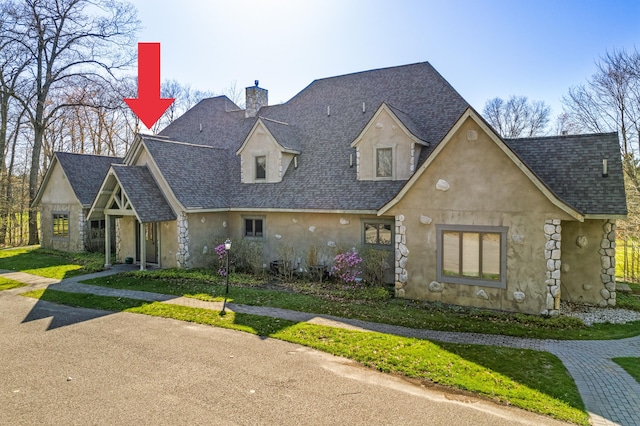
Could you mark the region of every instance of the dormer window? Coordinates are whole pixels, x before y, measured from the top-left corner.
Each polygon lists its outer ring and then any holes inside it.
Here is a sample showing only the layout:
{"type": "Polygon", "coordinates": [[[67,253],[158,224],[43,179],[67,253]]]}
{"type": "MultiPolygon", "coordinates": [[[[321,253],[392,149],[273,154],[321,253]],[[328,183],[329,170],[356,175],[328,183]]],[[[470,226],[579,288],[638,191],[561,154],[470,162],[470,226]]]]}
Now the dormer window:
{"type": "Polygon", "coordinates": [[[257,183],[274,183],[281,182],[295,156],[299,155],[298,143],[299,137],[295,129],[288,124],[263,117],[259,117],[240,148],[235,153],[241,157],[241,182],[246,184],[257,183]]]}
{"type": "Polygon", "coordinates": [[[256,156],[255,159],[255,179],[258,180],[266,180],[267,160],[266,156],[256,156]]]}
{"type": "Polygon", "coordinates": [[[420,129],[406,113],[385,103],[383,103],[351,144],[356,151],[356,176],[359,181],[392,180],[408,180],[415,171],[422,147],[428,146],[427,142],[420,137],[420,129]]]}
{"type": "Polygon", "coordinates": [[[392,148],[376,148],[376,178],[392,178],[393,174],[393,152],[392,148]]]}

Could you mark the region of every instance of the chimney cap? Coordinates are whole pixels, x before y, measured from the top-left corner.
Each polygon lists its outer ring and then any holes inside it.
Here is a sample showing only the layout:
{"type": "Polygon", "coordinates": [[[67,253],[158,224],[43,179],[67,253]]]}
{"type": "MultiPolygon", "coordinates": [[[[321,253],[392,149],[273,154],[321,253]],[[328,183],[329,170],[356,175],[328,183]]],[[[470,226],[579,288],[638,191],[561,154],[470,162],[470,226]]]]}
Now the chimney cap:
{"type": "Polygon", "coordinates": [[[259,80],[255,80],[254,82],[256,87],[258,87],[259,83],[259,80]]]}

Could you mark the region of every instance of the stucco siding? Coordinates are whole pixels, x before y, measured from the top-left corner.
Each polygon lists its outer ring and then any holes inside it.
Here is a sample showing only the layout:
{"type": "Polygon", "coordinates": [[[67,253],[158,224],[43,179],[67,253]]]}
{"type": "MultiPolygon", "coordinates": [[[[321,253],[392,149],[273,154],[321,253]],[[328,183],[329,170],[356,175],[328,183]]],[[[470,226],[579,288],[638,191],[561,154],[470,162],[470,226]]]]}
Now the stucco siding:
{"type": "Polygon", "coordinates": [[[399,202],[387,212],[403,219],[402,226],[406,228],[406,247],[409,252],[406,262],[406,283],[396,283],[397,296],[479,307],[539,314],[545,308],[548,290],[545,284],[547,270],[544,227],[547,220],[573,220],[570,216],[553,204],[475,122],[468,119],[399,202]],[[444,282],[431,285],[437,277],[437,224],[507,227],[506,244],[506,288],[498,288],[481,285],[455,284],[444,282]],[[516,301],[515,292],[524,293],[524,300],[516,301]]]}

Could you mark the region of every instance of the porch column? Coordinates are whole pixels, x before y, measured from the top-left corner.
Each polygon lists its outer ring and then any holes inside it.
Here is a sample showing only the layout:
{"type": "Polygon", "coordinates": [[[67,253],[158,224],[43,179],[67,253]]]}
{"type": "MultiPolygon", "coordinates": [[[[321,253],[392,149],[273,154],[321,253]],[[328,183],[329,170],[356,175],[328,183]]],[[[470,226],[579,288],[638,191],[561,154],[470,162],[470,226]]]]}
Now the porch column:
{"type": "Polygon", "coordinates": [[[139,227],[140,231],[140,270],[145,270],[146,268],[146,235],[145,231],[146,227],[146,224],[142,223],[141,222],[139,227]]]}
{"type": "Polygon", "coordinates": [[[111,232],[110,219],[110,215],[105,215],[105,262],[104,269],[110,269],[112,265],[111,264],[111,241],[110,236],[111,232]]]}

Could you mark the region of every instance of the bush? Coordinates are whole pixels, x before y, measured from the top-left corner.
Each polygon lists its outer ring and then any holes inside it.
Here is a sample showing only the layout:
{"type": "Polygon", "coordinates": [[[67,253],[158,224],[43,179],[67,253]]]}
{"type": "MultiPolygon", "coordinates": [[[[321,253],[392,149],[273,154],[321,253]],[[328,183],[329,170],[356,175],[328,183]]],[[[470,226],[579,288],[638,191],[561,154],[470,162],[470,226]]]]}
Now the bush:
{"type": "Polygon", "coordinates": [[[385,282],[384,281],[385,271],[390,268],[389,259],[393,254],[392,252],[388,251],[369,248],[361,249],[361,254],[363,262],[362,273],[365,284],[369,286],[384,286],[385,282]]]}
{"type": "MultiPolygon", "coordinates": [[[[262,248],[262,244],[254,241],[249,241],[240,239],[232,242],[232,246],[229,259],[229,268],[231,273],[244,273],[253,275],[257,275],[261,272],[262,248]]],[[[215,244],[215,249],[213,253],[214,261],[214,269],[221,276],[226,276],[226,252],[224,247],[224,243],[215,244]]]]}
{"type": "Polygon", "coordinates": [[[361,282],[361,268],[362,258],[354,248],[353,250],[337,254],[333,259],[334,263],[331,269],[331,274],[337,277],[341,281],[346,284],[357,283],[361,282]]]}

